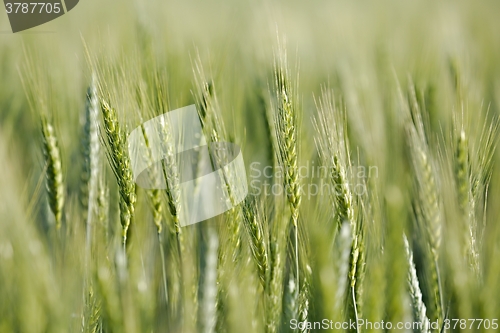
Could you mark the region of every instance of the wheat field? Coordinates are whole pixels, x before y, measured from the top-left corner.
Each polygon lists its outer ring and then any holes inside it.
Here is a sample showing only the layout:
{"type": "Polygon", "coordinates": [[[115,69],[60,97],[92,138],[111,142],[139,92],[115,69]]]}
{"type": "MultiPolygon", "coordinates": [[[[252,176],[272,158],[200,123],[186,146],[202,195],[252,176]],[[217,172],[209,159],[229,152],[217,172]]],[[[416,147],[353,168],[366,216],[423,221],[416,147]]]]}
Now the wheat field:
{"type": "MultiPolygon", "coordinates": [[[[470,1],[323,0],[303,1],[106,1],[84,0],[66,16],[25,32],[10,34],[6,14],[0,16],[0,332],[28,332],[136,333],[162,332],[497,332],[500,318],[500,165],[497,150],[500,120],[500,2],[492,0],[470,1]],[[153,141],[143,124],[158,116],[194,103],[208,146],[229,142],[241,150],[247,177],[221,168],[225,196],[213,199],[232,203],[227,212],[188,226],[183,213],[191,198],[182,195],[182,161],[175,151],[175,130],[164,124],[158,131],[166,155],[158,166],[166,186],[141,188],[134,174],[129,136],[135,129],[144,142],[142,158],[151,162],[153,141]],[[247,184],[249,194],[240,203],[230,184],[247,184]]],[[[193,172],[200,172],[201,157],[195,154],[193,172]]],[[[211,155],[212,167],[228,162],[211,155]]]]}

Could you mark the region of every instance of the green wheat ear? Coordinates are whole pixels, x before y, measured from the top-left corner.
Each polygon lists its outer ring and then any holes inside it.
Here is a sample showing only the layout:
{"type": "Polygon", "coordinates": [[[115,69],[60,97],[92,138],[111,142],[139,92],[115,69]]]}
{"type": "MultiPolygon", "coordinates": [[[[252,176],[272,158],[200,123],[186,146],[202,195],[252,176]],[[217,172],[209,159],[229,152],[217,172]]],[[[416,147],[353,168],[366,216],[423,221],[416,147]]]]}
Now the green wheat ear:
{"type": "Polygon", "coordinates": [[[287,65],[286,54],[281,54],[278,58],[275,73],[276,110],[274,122],[276,135],[278,143],[278,159],[281,165],[284,169],[284,187],[285,185],[288,200],[291,210],[291,220],[295,228],[298,222],[298,217],[301,200],[300,185],[298,169],[298,122],[297,97],[289,78],[287,65]]]}
{"type": "MultiPolygon", "coordinates": [[[[159,188],[159,184],[154,184],[155,188],[146,191],[149,198],[151,207],[153,211],[153,221],[157,229],[157,233],[161,235],[162,229],[162,213],[163,211],[161,197],[159,188]]],[[[146,132],[143,122],[140,127],[144,139],[145,147],[145,155],[144,157],[150,166],[153,162],[149,138],[146,132]]]]}
{"type": "Polygon", "coordinates": [[[61,227],[62,216],[64,203],[64,190],[62,166],[60,150],[54,128],[45,115],[42,115],[41,125],[42,129],[43,149],[46,166],[46,185],[48,196],[49,206],[54,216],[57,230],[61,227]]]}
{"type": "Polygon", "coordinates": [[[403,102],[405,106],[406,128],[411,161],[415,178],[414,182],[416,195],[415,201],[418,214],[417,218],[419,225],[426,237],[427,245],[430,255],[428,262],[431,274],[431,287],[434,298],[435,309],[436,313],[436,318],[441,324],[444,317],[443,300],[439,261],[442,238],[442,224],[441,199],[437,179],[437,173],[435,164],[431,154],[426,134],[426,130],[422,112],[418,102],[413,85],[409,92],[409,101],[403,102]]]}
{"type": "Polygon", "coordinates": [[[245,225],[254,259],[257,266],[259,278],[262,285],[267,290],[269,265],[268,260],[268,251],[267,236],[264,232],[264,225],[262,217],[257,208],[255,202],[249,201],[252,199],[247,199],[243,205],[243,220],[245,225]]]}
{"type": "Polygon", "coordinates": [[[170,128],[170,125],[161,118],[161,122],[159,128],[159,134],[162,145],[162,150],[165,154],[165,158],[161,162],[164,179],[166,186],[165,193],[167,197],[168,207],[174,223],[174,229],[177,235],[180,235],[181,231],[181,222],[179,218],[181,208],[180,191],[180,176],[178,168],[178,163],[176,155],[174,151],[172,132],[170,128]]]}
{"type": "MultiPolygon", "coordinates": [[[[235,142],[227,133],[222,118],[222,112],[214,82],[207,78],[205,71],[199,58],[198,58],[193,69],[196,87],[195,99],[199,110],[199,115],[205,136],[210,139],[209,145],[220,142],[235,142]]],[[[222,265],[229,260],[238,263],[242,249],[242,231],[243,217],[241,205],[236,204],[234,194],[230,186],[233,183],[235,175],[221,167],[223,182],[226,190],[224,195],[219,199],[224,201],[231,202],[232,206],[224,215],[225,220],[225,226],[219,230],[221,246],[226,246],[232,250],[222,252],[220,258],[222,265]]],[[[219,167],[228,163],[226,154],[211,154],[210,161],[214,169],[219,167]]]]}
{"type": "Polygon", "coordinates": [[[298,295],[301,287],[300,276],[299,241],[299,231],[298,227],[299,213],[302,199],[301,192],[301,186],[298,169],[298,135],[299,131],[298,127],[300,114],[298,92],[298,77],[292,83],[290,75],[287,54],[284,45],[280,45],[275,56],[274,75],[274,118],[273,120],[277,146],[275,149],[277,156],[277,160],[284,173],[283,185],[291,215],[289,224],[292,228],[291,245],[291,255],[293,259],[293,269],[289,273],[294,275],[295,280],[294,284],[298,295]]]}
{"type": "Polygon", "coordinates": [[[352,234],[347,275],[348,281],[347,292],[350,296],[347,300],[353,319],[357,320],[362,317],[362,300],[365,263],[365,232],[361,213],[362,203],[353,194],[348,174],[348,170],[352,168],[349,143],[347,135],[346,109],[337,106],[334,94],[331,90],[323,88],[321,96],[316,102],[318,114],[312,122],[317,133],[315,141],[322,164],[328,167],[328,179],[332,189],[330,193],[333,208],[335,228],[342,228],[343,224],[348,223],[352,234]]]}
{"type": "Polygon", "coordinates": [[[336,106],[336,102],[334,94],[331,90],[323,89],[321,96],[316,102],[316,106],[318,113],[314,120],[314,126],[317,133],[315,140],[319,155],[323,165],[328,166],[329,174],[329,180],[334,191],[330,192],[335,210],[335,219],[338,229],[345,221],[349,222],[352,232],[356,232],[357,228],[357,223],[355,213],[355,203],[347,173],[351,165],[349,150],[349,144],[346,131],[347,126],[346,111],[341,107],[336,106]]]}
{"type": "Polygon", "coordinates": [[[467,244],[465,248],[466,255],[468,256],[470,265],[478,275],[480,271],[479,264],[479,256],[477,242],[477,223],[475,213],[475,205],[472,193],[472,181],[469,157],[469,144],[467,136],[463,128],[461,129],[457,139],[456,138],[455,165],[455,178],[457,187],[459,207],[465,223],[466,230],[465,237],[467,244]]]}
{"type": "Polygon", "coordinates": [[[103,122],[104,132],[107,139],[108,150],[107,153],[109,162],[116,179],[118,185],[120,197],[119,201],[120,207],[120,218],[122,226],[122,231],[123,244],[125,245],[127,241],[127,234],[134,212],[134,208],[136,200],[135,185],[133,178],[129,153],[126,141],[126,134],[121,127],[116,112],[106,101],[101,100],[101,108],[103,116],[103,122]]]}

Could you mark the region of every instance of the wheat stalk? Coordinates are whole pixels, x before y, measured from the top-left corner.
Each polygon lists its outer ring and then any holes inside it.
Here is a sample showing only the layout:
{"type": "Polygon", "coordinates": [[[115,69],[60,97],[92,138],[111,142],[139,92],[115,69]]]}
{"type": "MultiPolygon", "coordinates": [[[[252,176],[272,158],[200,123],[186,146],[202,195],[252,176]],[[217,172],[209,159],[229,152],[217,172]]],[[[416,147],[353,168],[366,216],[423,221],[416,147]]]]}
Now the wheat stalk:
{"type": "Polygon", "coordinates": [[[201,313],[202,332],[207,333],[215,332],[217,307],[216,303],[217,299],[217,264],[218,260],[217,256],[219,243],[218,242],[218,237],[216,231],[212,229],[207,229],[207,249],[205,255],[205,266],[203,279],[201,313]]]}
{"type": "Polygon", "coordinates": [[[432,286],[434,296],[436,315],[439,322],[442,322],[444,315],[440,272],[439,265],[439,258],[442,235],[442,220],[439,194],[435,168],[430,152],[426,135],[423,117],[416,96],[413,86],[409,92],[409,101],[410,105],[409,109],[405,109],[406,113],[406,126],[411,156],[411,160],[415,176],[415,183],[417,194],[417,204],[422,221],[421,225],[424,229],[427,239],[430,256],[429,265],[431,266],[432,286]]]}
{"type": "Polygon", "coordinates": [[[270,285],[268,294],[266,296],[266,332],[271,333],[277,332],[280,322],[282,307],[283,283],[283,276],[284,264],[283,262],[284,252],[278,244],[277,242],[272,242],[270,245],[271,258],[272,262],[270,274],[270,285]]]}
{"type": "Polygon", "coordinates": [[[349,222],[343,222],[338,239],[338,256],[336,267],[337,273],[337,283],[335,297],[335,312],[339,311],[341,306],[345,300],[345,295],[347,288],[348,280],[349,262],[351,250],[352,240],[351,230],[349,222]]]}
{"type": "Polygon", "coordinates": [[[284,322],[287,323],[292,319],[299,319],[299,289],[294,278],[293,274],[289,274],[287,281],[285,285],[284,298],[284,310],[283,308],[284,316],[284,322]]]}
{"type": "Polygon", "coordinates": [[[268,290],[265,296],[266,326],[266,333],[277,333],[281,323],[281,317],[283,305],[282,301],[284,288],[284,278],[286,251],[286,235],[285,231],[290,218],[289,214],[286,213],[282,215],[275,212],[274,211],[273,216],[274,221],[269,236],[269,285],[268,290]]]}
{"type": "Polygon", "coordinates": [[[406,235],[403,235],[406,254],[407,260],[409,265],[408,276],[408,283],[410,291],[411,298],[414,317],[416,321],[422,325],[421,333],[429,333],[430,322],[427,316],[425,303],[423,302],[422,295],[419,283],[415,266],[413,259],[413,253],[410,248],[406,235]]]}

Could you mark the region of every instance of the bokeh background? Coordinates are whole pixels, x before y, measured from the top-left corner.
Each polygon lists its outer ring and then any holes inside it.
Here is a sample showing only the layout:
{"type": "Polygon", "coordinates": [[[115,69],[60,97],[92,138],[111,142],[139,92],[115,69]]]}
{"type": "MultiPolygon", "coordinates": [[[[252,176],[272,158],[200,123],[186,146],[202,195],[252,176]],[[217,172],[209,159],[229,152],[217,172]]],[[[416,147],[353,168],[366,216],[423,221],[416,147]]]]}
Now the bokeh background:
{"type": "MultiPolygon", "coordinates": [[[[24,32],[11,34],[6,13],[0,9],[0,332],[35,332],[80,329],[82,255],[77,252],[84,223],[76,215],[81,177],[79,154],[86,91],[96,64],[114,87],[114,101],[122,122],[131,130],[141,123],[135,104],[124,94],[158,68],[166,74],[169,109],[196,103],[195,66],[199,63],[216,89],[222,118],[229,138],[241,146],[247,166],[254,162],[271,166],[273,162],[266,111],[273,82],[273,65],[278,43],[286,40],[289,62],[297,78],[300,103],[300,164],[318,159],[312,118],[316,113],[315,100],[326,86],[345,104],[352,158],[360,164],[377,167],[378,177],[369,183],[377,203],[367,232],[373,260],[367,264],[366,316],[374,320],[386,318],[405,319],[409,313],[405,291],[406,267],[400,234],[405,230],[410,236],[413,229],[410,198],[412,179],[401,118],[400,92],[414,85],[420,104],[427,110],[431,149],[438,160],[454,153],[446,148],[458,118],[471,127],[471,136],[479,137],[483,123],[490,124],[500,111],[500,2],[493,0],[441,0],[269,1],[260,0],[115,1],[82,0],[74,10],[56,20],[24,32]],[[80,225],[63,246],[67,251],[59,263],[51,257],[50,226],[44,192],[44,165],[39,117],[42,112],[49,114],[54,124],[62,153],[66,199],[66,224],[80,225]],[[394,237],[400,239],[394,247],[383,245],[394,237]]],[[[484,269],[482,284],[470,288],[467,275],[451,264],[445,264],[451,304],[457,300],[453,315],[500,318],[499,254],[500,168],[496,163],[489,190],[484,242],[481,250],[484,269]]],[[[304,200],[302,211],[306,228],[315,284],[311,304],[311,318],[320,319],[329,316],[328,267],[329,241],[323,233],[329,214],[318,204],[324,199],[304,200]]],[[[261,331],[251,316],[263,313],[245,312],[255,302],[250,291],[240,291],[244,278],[233,291],[231,305],[235,315],[225,323],[228,332],[261,331]]],[[[138,236],[145,254],[155,246],[148,243],[148,232],[154,234],[152,225],[138,236]]],[[[458,230],[450,204],[444,230],[458,230]]],[[[463,255],[449,247],[443,260],[448,263],[463,255]]],[[[443,178],[443,192],[454,199],[454,191],[443,178]]],[[[108,171],[112,199],[117,195],[112,174],[108,171]]]]}

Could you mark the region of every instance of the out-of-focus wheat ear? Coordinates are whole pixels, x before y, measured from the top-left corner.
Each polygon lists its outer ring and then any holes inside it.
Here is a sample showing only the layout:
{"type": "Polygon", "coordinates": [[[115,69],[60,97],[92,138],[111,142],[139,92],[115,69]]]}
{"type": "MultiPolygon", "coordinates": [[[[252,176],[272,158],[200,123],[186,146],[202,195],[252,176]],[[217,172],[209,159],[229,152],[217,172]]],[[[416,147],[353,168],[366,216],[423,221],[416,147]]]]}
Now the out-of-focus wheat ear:
{"type": "MultiPolygon", "coordinates": [[[[162,212],[161,193],[159,189],[159,184],[154,184],[154,188],[146,191],[148,196],[153,214],[153,221],[157,229],[157,233],[161,235],[162,229],[162,212]]],[[[149,138],[146,132],[145,126],[141,122],[141,131],[144,139],[145,145],[145,154],[144,158],[150,165],[154,162],[152,159],[152,155],[149,138]]]]}
{"type": "Polygon", "coordinates": [[[351,227],[350,223],[346,221],[342,225],[339,236],[337,239],[338,246],[338,250],[336,252],[338,258],[336,262],[337,282],[335,297],[335,312],[340,311],[342,305],[345,304],[346,290],[348,290],[348,281],[349,263],[351,250],[352,240],[351,227]]]}
{"type": "Polygon", "coordinates": [[[347,179],[345,166],[340,161],[338,155],[334,155],[332,159],[330,171],[330,179],[335,192],[334,196],[336,211],[336,218],[339,224],[345,221],[349,221],[354,231],[357,226],[354,210],[352,193],[349,187],[349,183],[347,179]],[[336,191],[340,188],[340,192],[336,191]]]}
{"type": "MultiPolygon", "coordinates": [[[[310,266],[307,263],[302,273],[301,284],[300,290],[298,296],[298,320],[301,322],[306,322],[309,320],[310,300],[311,294],[310,290],[311,282],[312,271],[310,266]]],[[[303,325],[305,326],[301,330],[301,332],[309,332],[307,325],[303,325]]]]}
{"type": "Polygon", "coordinates": [[[419,197],[419,201],[425,222],[425,226],[429,241],[432,254],[436,262],[439,256],[439,252],[442,238],[442,230],[441,211],[435,167],[428,144],[428,140],[425,131],[425,127],[422,113],[419,106],[413,86],[409,92],[410,96],[411,118],[407,120],[407,130],[409,138],[409,143],[413,168],[416,176],[416,183],[419,197]]]}
{"type": "Polygon", "coordinates": [[[350,223],[352,232],[355,233],[357,229],[357,221],[355,215],[355,204],[347,173],[351,165],[349,154],[349,146],[346,131],[347,124],[345,110],[341,107],[337,107],[334,95],[332,91],[327,89],[323,89],[321,97],[315,104],[319,114],[313,119],[313,124],[317,133],[315,140],[319,155],[323,165],[328,166],[329,174],[329,178],[332,188],[331,195],[335,212],[335,220],[339,229],[346,220],[350,223]]]}
{"type": "Polygon", "coordinates": [[[350,283],[344,291],[339,291],[339,295],[346,293],[350,296],[347,300],[351,311],[350,315],[355,321],[362,317],[362,290],[365,264],[364,241],[364,227],[362,223],[362,215],[361,211],[363,199],[357,200],[353,195],[348,174],[351,164],[349,153],[349,145],[346,131],[347,125],[345,109],[336,106],[334,95],[330,90],[324,89],[320,98],[316,103],[318,114],[313,123],[318,135],[315,140],[322,163],[328,167],[329,172],[328,177],[333,190],[330,193],[335,210],[334,221],[339,228],[345,223],[349,224],[352,236],[348,257],[348,268],[344,275],[350,283]]]}
{"type": "Polygon", "coordinates": [[[165,192],[167,200],[167,205],[171,216],[176,237],[176,244],[179,258],[181,277],[183,273],[182,260],[182,254],[184,251],[184,243],[183,236],[181,232],[181,223],[179,213],[181,211],[180,188],[180,174],[178,168],[178,162],[176,154],[174,152],[173,139],[171,133],[170,124],[163,118],[161,118],[159,133],[162,146],[162,150],[164,157],[161,162],[161,166],[166,187],[165,192]]]}
{"type": "Polygon", "coordinates": [[[355,264],[355,271],[354,280],[355,278],[354,290],[356,305],[357,314],[359,319],[363,317],[363,289],[365,274],[366,259],[365,246],[365,232],[363,228],[363,224],[359,223],[356,237],[358,238],[356,246],[358,250],[357,260],[355,264]]]}
{"type": "Polygon", "coordinates": [[[101,174],[98,181],[97,207],[97,218],[98,224],[104,231],[103,235],[106,242],[109,238],[109,188],[105,176],[102,162],[101,165],[101,174]]]}
{"type": "MultiPolygon", "coordinates": [[[[220,154],[218,150],[216,154],[210,154],[211,163],[213,168],[222,170],[223,179],[227,193],[221,200],[231,202],[232,208],[225,213],[225,226],[220,230],[221,242],[221,247],[230,248],[232,251],[225,251],[221,253],[221,261],[223,266],[228,259],[236,262],[240,256],[242,243],[241,236],[241,227],[243,218],[240,205],[235,202],[230,184],[232,184],[235,176],[231,172],[227,172],[222,166],[228,165],[229,161],[225,153],[220,154]]],[[[221,111],[217,96],[215,87],[213,82],[207,79],[199,58],[196,62],[194,71],[197,91],[195,97],[198,106],[200,118],[205,135],[210,138],[210,144],[226,141],[233,142],[227,135],[224,124],[221,118],[221,111]]]]}
{"type": "Polygon", "coordinates": [[[358,228],[352,235],[352,242],[349,255],[349,266],[348,277],[349,285],[346,294],[348,295],[347,300],[349,315],[352,320],[357,321],[361,319],[363,315],[363,284],[365,272],[365,252],[363,224],[359,221],[356,223],[358,228]]]}
{"type": "Polygon", "coordinates": [[[151,207],[153,211],[153,220],[155,225],[157,229],[157,233],[161,235],[162,229],[162,210],[161,193],[159,189],[154,189],[146,191],[151,202],[151,207]]]}
{"type": "MultiPolygon", "coordinates": [[[[163,212],[160,188],[160,184],[156,183],[153,184],[154,188],[146,190],[149,200],[150,204],[153,214],[153,221],[157,229],[158,242],[159,246],[162,270],[163,287],[164,291],[166,304],[168,304],[168,298],[167,277],[165,263],[165,255],[163,247],[162,232],[162,212],[163,212]]],[[[145,154],[144,158],[148,163],[150,165],[154,163],[149,139],[143,122],[141,120],[141,130],[144,140],[145,145],[144,150],[145,154]]],[[[156,167],[148,169],[156,171],[156,167]]],[[[150,177],[156,177],[156,175],[150,174],[150,177]]]]}
{"type": "MultiPolygon", "coordinates": [[[[101,163],[100,164],[101,157],[98,127],[99,103],[96,78],[93,74],[91,82],[87,90],[84,117],[82,142],[83,154],[83,165],[82,180],[80,198],[86,223],[86,270],[90,268],[91,253],[93,240],[94,219],[99,216],[99,179],[101,163]]],[[[93,282],[87,271],[85,277],[85,289],[88,290],[86,297],[86,311],[83,318],[84,328],[84,332],[97,332],[101,324],[100,315],[100,303],[94,292],[93,282]]]]}
{"type": "Polygon", "coordinates": [[[435,180],[432,168],[429,161],[429,157],[423,150],[419,150],[417,154],[423,173],[423,189],[422,187],[423,192],[420,198],[424,206],[423,208],[424,216],[427,222],[426,228],[430,243],[430,248],[435,260],[437,261],[439,257],[439,252],[442,239],[442,224],[440,218],[439,198],[437,193],[435,180]]]}
{"type": "Polygon", "coordinates": [[[426,136],[423,117],[418,104],[415,93],[414,88],[410,88],[410,108],[404,109],[407,113],[406,126],[412,164],[415,177],[415,185],[417,197],[416,204],[421,214],[422,221],[419,225],[423,228],[426,235],[430,256],[429,265],[432,277],[431,282],[435,305],[437,319],[441,324],[444,317],[440,271],[439,266],[439,258],[442,235],[442,213],[435,168],[428,144],[428,140],[426,136]]]}
{"type": "Polygon", "coordinates": [[[358,307],[360,300],[356,291],[358,283],[356,278],[358,273],[357,271],[359,266],[358,262],[360,258],[360,238],[358,234],[354,234],[352,244],[350,256],[349,269],[348,278],[349,276],[349,286],[348,293],[350,296],[349,300],[351,313],[350,317],[355,321],[361,319],[358,307]]]}
{"type": "MultiPolygon", "coordinates": [[[[228,306],[228,292],[223,285],[226,285],[226,283],[221,283],[221,279],[224,275],[224,271],[223,273],[221,268],[218,272],[219,277],[217,278],[219,286],[216,299],[216,309],[217,307],[216,316],[216,320],[215,331],[219,333],[229,333],[228,328],[229,325],[228,320],[230,310],[228,306]]],[[[219,267],[221,267],[220,262],[221,261],[219,258],[219,267]]]]}
{"type": "Polygon", "coordinates": [[[117,181],[120,197],[120,219],[122,226],[123,245],[126,246],[128,230],[133,216],[136,199],[135,191],[136,187],[133,177],[128,147],[126,139],[126,134],[119,123],[116,111],[104,100],[101,100],[101,109],[103,116],[103,120],[104,134],[107,139],[107,154],[109,163],[117,181]]]}
{"type": "Polygon", "coordinates": [[[282,309],[283,281],[283,272],[282,255],[277,253],[279,250],[279,245],[275,243],[271,243],[271,254],[276,256],[273,261],[271,273],[269,291],[267,295],[266,310],[266,332],[270,333],[274,333],[278,332],[281,316],[282,309]]]}
{"type": "Polygon", "coordinates": [[[433,170],[427,154],[422,148],[416,147],[413,153],[413,157],[417,170],[417,174],[419,190],[419,195],[418,199],[424,221],[424,230],[427,236],[430,253],[431,256],[429,266],[431,267],[432,283],[436,309],[439,322],[442,322],[443,316],[442,293],[439,268],[439,257],[442,234],[442,230],[438,195],[433,170]]]}
{"type": "MultiPolygon", "coordinates": [[[[241,247],[242,243],[241,238],[241,226],[243,222],[243,218],[241,206],[240,204],[236,204],[230,185],[236,181],[234,179],[235,175],[230,172],[226,172],[222,166],[227,165],[229,161],[226,156],[220,157],[219,154],[215,154],[217,159],[216,163],[218,169],[222,170],[224,184],[225,184],[227,196],[220,199],[231,203],[232,208],[227,211],[225,215],[225,223],[227,226],[222,233],[226,235],[225,239],[228,244],[227,248],[232,249],[221,254],[221,258],[223,263],[229,258],[236,263],[241,252],[241,247]]],[[[218,142],[217,132],[214,129],[214,134],[212,137],[213,142],[218,142]]]]}
{"type": "MultiPolygon", "coordinates": [[[[285,284],[283,307],[284,316],[283,320],[286,326],[292,319],[299,320],[299,289],[296,283],[296,279],[293,275],[293,272],[289,272],[287,280],[285,284]]],[[[298,329],[294,331],[298,332],[298,329]]]]}
{"type": "Polygon", "coordinates": [[[89,286],[88,292],[86,296],[86,301],[85,308],[83,316],[82,325],[82,333],[98,333],[101,328],[101,303],[92,286],[89,286]]]}
{"type": "Polygon", "coordinates": [[[254,203],[247,199],[243,205],[243,211],[245,228],[247,232],[251,250],[258,270],[258,275],[261,283],[264,289],[267,289],[268,277],[268,246],[266,242],[266,236],[264,233],[263,222],[262,217],[254,203]]]}
{"type": "Polygon", "coordinates": [[[164,179],[166,187],[165,194],[166,194],[169,211],[172,217],[175,233],[180,237],[181,230],[179,218],[179,213],[181,208],[180,193],[180,176],[178,168],[178,163],[174,149],[173,138],[171,134],[170,124],[163,118],[161,118],[159,131],[162,151],[164,155],[164,159],[161,162],[164,179]]]}
{"type": "Polygon", "coordinates": [[[457,139],[455,157],[455,175],[457,183],[459,204],[463,215],[468,219],[471,212],[470,202],[471,198],[470,173],[469,158],[469,152],[468,141],[464,129],[461,129],[457,139]]]}
{"type": "Polygon", "coordinates": [[[87,244],[89,244],[92,232],[91,224],[94,212],[95,213],[98,190],[98,184],[100,153],[100,146],[98,128],[98,122],[99,106],[96,77],[93,75],[91,83],[87,91],[83,130],[83,157],[82,192],[80,198],[85,214],[87,234],[87,244]]]}
{"type": "Polygon", "coordinates": [[[457,187],[459,206],[465,223],[466,235],[465,233],[466,245],[466,254],[469,259],[469,263],[476,274],[480,273],[479,264],[479,256],[477,244],[477,222],[476,220],[474,202],[472,194],[472,184],[469,155],[469,143],[464,129],[461,129],[456,141],[455,164],[455,178],[457,187]]]}
{"type": "MultiPolygon", "coordinates": [[[[278,332],[281,323],[281,319],[283,299],[283,286],[285,262],[285,248],[286,240],[284,232],[285,225],[283,223],[280,227],[276,226],[270,236],[269,259],[269,286],[268,291],[266,294],[266,333],[274,333],[278,332]]],[[[288,220],[290,217],[285,214],[284,218],[288,220]]]]}
{"type": "Polygon", "coordinates": [[[213,333],[215,330],[217,319],[217,296],[218,286],[217,279],[218,247],[219,247],[218,236],[215,230],[210,227],[207,231],[207,249],[205,255],[205,264],[202,277],[203,281],[201,293],[202,293],[201,318],[202,332],[207,333],[213,333]]]}
{"type": "Polygon", "coordinates": [[[421,324],[419,332],[424,333],[430,333],[430,322],[427,316],[425,303],[423,302],[422,295],[413,258],[413,253],[410,248],[406,235],[403,235],[406,254],[407,259],[409,267],[408,274],[408,283],[412,304],[414,320],[415,321],[421,324]]]}
{"type": "Polygon", "coordinates": [[[54,216],[57,230],[61,227],[64,202],[64,190],[62,164],[61,155],[57,139],[53,125],[48,120],[47,116],[42,115],[41,123],[43,143],[43,149],[46,167],[46,184],[49,206],[54,216]]]}
{"type": "Polygon", "coordinates": [[[112,328],[118,332],[125,332],[123,322],[123,314],[121,301],[117,291],[116,284],[117,286],[115,272],[111,270],[111,266],[103,265],[97,268],[96,275],[96,288],[101,300],[101,307],[103,320],[106,322],[106,326],[112,328]]]}
{"type": "MultiPolygon", "coordinates": [[[[241,254],[242,248],[242,230],[241,226],[243,223],[243,219],[241,206],[239,205],[235,207],[234,206],[230,209],[226,215],[230,230],[229,231],[229,239],[231,251],[230,252],[232,261],[236,262],[241,254]]],[[[229,187],[229,182],[226,186],[229,187]]]]}
{"type": "Polygon", "coordinates": [[[486,227],[486,214],[488,190],[493,172],[493,159],[498,141],[498,135],[500,124],[498,116],[488,117],[489,113],[487,113],[487,116],[479,130],[479,134],[474,135],[477,141],[471,147],[471,156],[475,156],[471,161],[471,170],[472,194],[476,215],[476,219],[481,222],[481,228],[478,244],[482,244],[486,227]]]}

